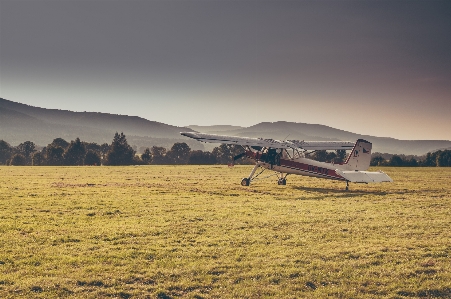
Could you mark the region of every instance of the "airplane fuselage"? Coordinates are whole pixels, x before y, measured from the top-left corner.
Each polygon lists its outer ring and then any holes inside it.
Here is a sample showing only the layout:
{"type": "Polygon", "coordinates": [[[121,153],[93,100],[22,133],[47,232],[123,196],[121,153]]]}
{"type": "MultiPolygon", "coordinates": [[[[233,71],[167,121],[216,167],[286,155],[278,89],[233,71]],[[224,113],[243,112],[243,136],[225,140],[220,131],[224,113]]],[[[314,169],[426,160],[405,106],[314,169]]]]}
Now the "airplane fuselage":
{"type": "Polygon", "coordinates": [[[282,173],[308,176],[338,180],[347,180],[335,172],[336,169],[340,169],[347,170],[340,164],[336,164],[317,161],[303,157],[292,158],[284,157],[280,155],[273,159],[269,158],[260,152],[247,151],[245,155],[257,162],[262,167],[274,171],[282,173]]]}

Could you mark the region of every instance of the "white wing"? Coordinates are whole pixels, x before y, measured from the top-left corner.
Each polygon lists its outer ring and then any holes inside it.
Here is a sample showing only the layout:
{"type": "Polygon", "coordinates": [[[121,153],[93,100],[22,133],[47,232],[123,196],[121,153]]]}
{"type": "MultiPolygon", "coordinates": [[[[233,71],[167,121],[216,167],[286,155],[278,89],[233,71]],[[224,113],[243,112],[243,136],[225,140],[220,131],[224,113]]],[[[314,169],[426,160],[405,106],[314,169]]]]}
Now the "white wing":
{"type": "Polygon", "coordinates": [[[291,148],[292,146],[291,144],[286,142],[270,139],[254,138],[244,137],[228,136],[222,135],[208,134],[193,132],[182,132],[181,135],[195,139],[199,141],[213,143],[217,143],[234,144],[246,146],[256,146],[276,148],[291,148]]]}
{"type": "Polygon", "coordinates": [[[292,148],[293,147],[301,148],[305,150],[352,150],[355,144],[355,143],[347,141],[305,141],[289,140],[289,142],[293,144],[292,148]]]}
{"type": "Polygon", "coordinates": [[[234,144],[246,146],[257,146],[275,148],[298,148],[306,150],[337,150],[341,149],[346,150],[350,150],[354,147],[354,143],[346,141],[296,141],[298,140],[283,141],[270,139],[243,137],[208,134],[193,132],[181,132],[181,135],[195,139],[199,141],[213,143],[217,143],[234,144]]]}

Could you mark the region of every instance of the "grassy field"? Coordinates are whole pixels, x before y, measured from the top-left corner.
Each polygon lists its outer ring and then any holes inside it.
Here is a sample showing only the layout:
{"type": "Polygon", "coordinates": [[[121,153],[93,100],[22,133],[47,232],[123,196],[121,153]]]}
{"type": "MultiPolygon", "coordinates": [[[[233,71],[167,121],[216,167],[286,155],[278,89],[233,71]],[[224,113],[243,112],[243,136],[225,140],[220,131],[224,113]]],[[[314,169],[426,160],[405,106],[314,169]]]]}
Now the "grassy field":
{"type": "Polygon", "coordinates": [[[383,168],[396,182],[370,185],[350,184],[350,191],[344,191],[345,183],[290,175],[286,186],[277,186],[275,177],[255,182],[249,187],[242,187],[239,182],[252,170],[250,166],[141,166],[137,167],[0,167],[0,298],[263,298],[416,298],[451,298],[451,168],[383,168]]]}

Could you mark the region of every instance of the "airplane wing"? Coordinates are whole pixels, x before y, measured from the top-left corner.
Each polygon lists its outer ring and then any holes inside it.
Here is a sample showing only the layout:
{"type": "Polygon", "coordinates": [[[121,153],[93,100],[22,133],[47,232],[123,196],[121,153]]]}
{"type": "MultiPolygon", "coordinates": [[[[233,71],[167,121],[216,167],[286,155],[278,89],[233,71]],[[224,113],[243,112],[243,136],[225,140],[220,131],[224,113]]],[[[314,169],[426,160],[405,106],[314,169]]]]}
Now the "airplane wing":
{"type": "Polygon", "coordinates": [[[296,147],[301,148],[305,150],[352,150],[355,144],[355,143],[347,141],[308,141],[288,140],[296,147]]]}
{"type": "Polygon", "coordinates": [[[181,135],[195,139],[202,142],[216,143],[235,144],[245,146],[256,146],[276,148],[291,148],[290,144],[286,142],[271,139],[255,138],[244,137],[230,136],[210,134],[199,133],[195,132],[181,132],[181,135]]]}
{"type": "Polygon", "coordinates": [[[202,142],[234,144],[245,146],[257,146],[275,148],[284,148],[286,149],[291,148],[309,150],[349,150],[353,149],[355,143],[344,141],[301,141],[295,140],[283,141],[270,139],[243,137],[209,134],[194,132],[181,132],[181,135],[195,139],[202,142]]]}
{"type": "Polygon", "coordinates": [[[344,171],[336,169],[335,172],[346,179],[347,180],[351,182],[360,183],[372,183],[389,182],[393,182],[393,181],[388,175],[381,171],[377,172],[357,171],[344,171]]]}

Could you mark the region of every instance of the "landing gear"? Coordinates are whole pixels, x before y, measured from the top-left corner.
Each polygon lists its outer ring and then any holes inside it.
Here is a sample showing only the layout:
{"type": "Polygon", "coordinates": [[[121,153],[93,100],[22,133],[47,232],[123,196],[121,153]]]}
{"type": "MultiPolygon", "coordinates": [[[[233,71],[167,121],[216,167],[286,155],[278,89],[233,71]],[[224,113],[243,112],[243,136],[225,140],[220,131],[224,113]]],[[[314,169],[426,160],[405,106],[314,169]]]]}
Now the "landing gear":
{"type": "Polygon", "coordinates": [[[286,179],[285,178],[282,178],[278,179],[278,180],[277,184],[280,185],[286,185],[286,179]]]}
{"type": "MultiPolygon", "coordinates": [[[[254,167],[250,174],[248,178],[243,178],[241,182],[241,185],[244,186],[249,186],[250,184],[250,182],[253,178],[256,171],[260,166],[260,163],[257,163],[254,167]]],[[[259,175],[258,173],[257,177],[259,175]]]]}
{"type": "Polygon", "coordinates": [[[349,189],[349,181],[346,181],[346,186],[345,190],[348,191],[349,189]]]}
{"type": "MultiPolygon", "coordinates": [[[[257,162],[257,163],[250,173],[249,177],[241,179],[241,185],[244,186],[249,186],[251,181],[255,180],[261,174],[266,170],[264,169],[269,169],[267,163],[265,166],[265,163],[261,162],[257,162]],[[263,168],[260,172],[256,174],[256,172],[259,167],[263,168]]],[[[280,173],[277,174],[278,179],[277,183],[279,184],[277,185],[286,185],[286,178],[288,174],[280,173]]]]}
{"type": "Polygon", "coordinates": [[[249,186],[250,184],[250,179],[248,178],[243,178],[241,182],[241,185],[244,186],[249,186]]]}
{"type": "Polygon", "coordinates": [[[277,184],[280,185],[286,185],[286,176],[287,178],[288,174],[279,173],[278,175],[277,173],[278,179],[277,184]]]}

